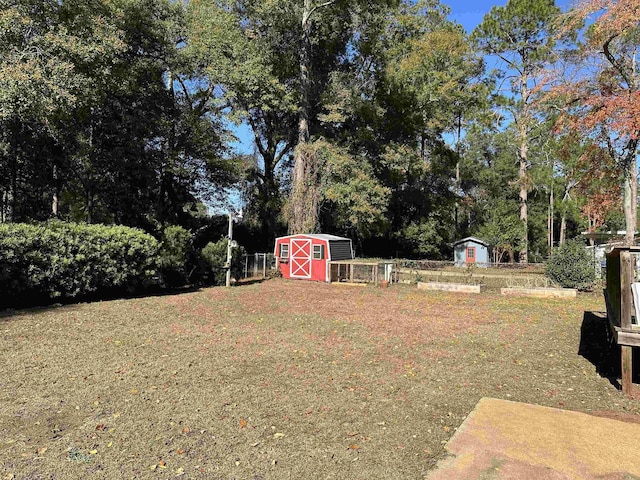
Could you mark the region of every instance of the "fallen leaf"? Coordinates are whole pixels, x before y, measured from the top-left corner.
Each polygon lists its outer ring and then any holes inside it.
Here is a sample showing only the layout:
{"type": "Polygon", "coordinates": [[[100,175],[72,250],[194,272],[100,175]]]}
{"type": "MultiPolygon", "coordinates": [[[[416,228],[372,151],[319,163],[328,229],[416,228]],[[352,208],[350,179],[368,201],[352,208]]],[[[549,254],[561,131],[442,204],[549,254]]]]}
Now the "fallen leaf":
{"type": "Polygon", "coordinates": [[[246,427],[247,426],[247,422],[244,418],[240,418],[240,427],[241,429],[246,427]]]}
{"type": "Polygon", "coordinates": [[[40,455],[42,455],[47,451],[48,447],[47,448],[46,446],[41,448],[36,452],[40,455]]]}
{"type": "Polygon", "coordinates": [[[98,451],[94,449],[95,450],[91,450],[89,453],[92,455],[94,455],[98,453],[98,451]]]}
{"type": "Polygon", "coordinates": [[[184,427],[182,431],[185,434],[189,433],[191,431],[189,427],[184,427]]]}
{"type": "Polygon", "coordinates": [[[106,428],[104,424],[99,424],[97,425],[96,425],[95,429],[101,431],[105,430],[106,428]]]}
{"type": "Polygon", "coordinates": [[[155,471],[157,467],[157,466],[155,463],[153,466],[152,464],[149,468],[150,470],[155,471]]]}
{"type": "Polygon", "coordinates": [[[276,433],[272,436],[274,436],[274,438],[280,438],[285,436],[285,434],[281,433],[276,433]]]}
{"type": "Polygon", "coordinates": [[[159,467],[164,469],[167,468],[166,463],[165,461],[161,460],[158,463],[158,465],[159,467]]]}
{"type": "Polygon", "coordinates": [[[178,455],[182,455],[184,452],[184,450],[182,449],[178,449],[177,452],[178,455]]]}
{"type": "Polygon", "coordinates": [[[360,449],[359,445],[355,444],[351,445],[348,448],[352,450],[358,450],[360,449]]]}

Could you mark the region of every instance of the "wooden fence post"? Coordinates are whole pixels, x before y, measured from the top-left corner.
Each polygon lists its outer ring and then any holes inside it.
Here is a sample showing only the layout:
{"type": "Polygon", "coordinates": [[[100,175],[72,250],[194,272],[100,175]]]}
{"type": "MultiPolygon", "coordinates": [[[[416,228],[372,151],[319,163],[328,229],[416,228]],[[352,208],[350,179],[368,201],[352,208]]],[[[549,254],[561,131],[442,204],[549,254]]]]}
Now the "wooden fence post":
{"type": "MultiPolygon", "coordinates": [[[[632,301],[631,285],[633,278],[633,274],[631,253],[628,251],[620,251],[620,266],[621,308],[620,325],[622,329],[631,329],[632,301]]],[[[622,391],[626,395],[631,395],[633,387],[632,382],[632,357],[633,347],[624,345],[621,348],[622,391]]]]}

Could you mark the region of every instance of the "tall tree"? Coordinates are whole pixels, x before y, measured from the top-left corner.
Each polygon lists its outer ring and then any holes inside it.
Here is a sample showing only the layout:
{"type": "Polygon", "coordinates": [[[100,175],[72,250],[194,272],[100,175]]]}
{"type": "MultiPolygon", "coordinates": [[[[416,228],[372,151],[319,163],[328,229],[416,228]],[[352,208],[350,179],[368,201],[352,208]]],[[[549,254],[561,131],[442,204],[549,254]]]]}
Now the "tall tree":
{"type": "Polygon", "coordinates": [[[419,120],[419,147],[421,157],[428,162],[432,149],[427,149],[427,145],[443,141],[443,133],[456,138],[455,145],[456,163],[454,185],[456,200],[454,207],[454,222],[457,235],[460,231],[459,212],[462,195],[460,169],[460,150],[463,131],[467,124],[484,104],[488,92],[480,77],[484,72],[484,66],[461,26],[447,20],[449,8],[431,1],[422,1],[410,6],[400,23],[403,27],[403,38],[399,38],[390,49],[389,75],[392,81],[400,83],[404,94],[413,97],[419,120]]]}
{"type": "MultiPolygon", "coordinates": [[[[565,110],[561,125],[579,133],[606,151],[621,179],[626,230],[625,244],[633,244],[637,223],[637,187],[638,181],[637,160],[640,135],[640,70],[638,66],[638,51],[640,47],[640,0],[584,0],[564,16],[564,31],[580,27],[584,28],[584,41],[570,58],[571,76],[562,75],[559,79],[560,85],[553,91],[565,99],[565,110]],[[589,26],[583,27],[588,19],[589,26]]],[[[601,149],[590,149],[585,154],[594,153],[600,155],[601,149]]]]}
{"type": "Polygon", "coordinates": [[[330,0],[324,1],[304,0],[303,7],[300,15],[301,27],[298,55],[299,61],[299,81],[298,130],[297,147],[294,153],[294,160],[289,208],[289,232],[294,233],[313,231],[319,228],[320,182],[319,160],[314,154],[315,148],[305,148],[318,125],[315,121],[325,83],[325,75],[335,69],[326,70],[326,66],[337,66],[341,57],[346,58],[357,55],[357,52],[349,53],[347,48],[356,45],[351,39],[358,34],[356,26],[362,17],[386,13],[386,6],[398,3],[394,0],[377,0],[373,2],[363,2],[359,0],[330,0]],[[328,28],[332,32],[332,36],[343,39],[342,50],[333,50],[334,58],[329,58],[319,50],[322,44],[319,34],[328,28]],[[323,58],[331,63],[323,65],[317,61],[323,58]]]}
{"type": "MultiPolygon", "coordinates": [[[[259,226],[260,235],[266,240],[280,229],[280,219],[283,203],[282,192],[288,177],[288,160],[297,142],[299,66],[298,58],[300,25],[297,21],[300,9],[299,3],[286,0],[271,2],[192,0],[188,5],[186,50],[193,63],[196,82],[203,96],[208,97],[211,103],[226,111],[230,121],[247,124],[252,131],[256,154],[252,159],[245,158],[247,170],[247,212],[249,220],[259,226]]],[[[329,56],[334,49],[332,33],[327,31],[325,46],[329,56]]]]}
{"type": "Polygon", "coordinates": [[[513,161],[513,150],[517,144],[517,132],[512,128],[498,130],[494,125],[478,122],[470,128],[464,140],[466,146],[462,166],[464,182],[462,187],[467,191],[470,204],[469,233],[477,235],[490,243],[493,248],[494,262],[514,261],[515,254],[521,247],[521,237],[520,224],[517,212],[518,202],[518,167],[513,161]]]}
{"type": "Polygon", "coordinates": [[[473,36],[482,50],[487,54],[496,56],[505,64],[503,74],[510,84],[510,94],[503,98],[505,106],[509,109],[519,137],[517,155],[519,167],[519,191],[520,219],[522,223],[520,261],[527,264],[529,243],[528,212],[528,194],[530,187],[530,180],[528,172],[530,165],[529,153],[530,137],[535,115],[532,106],[536,86],[537,77],[555,43],[555,38],[551,31],[554,18],[561,12],[553,0],[510,0],[505,7],[493,7],[473,33],[473,36]]]}
{"type": "Polygon", "coordinates": [[[95,72],[95,76],[109,76],[111,72],[110,63],[102,61],[123,51],[124,44],[118,31],[109,20],[108,8],[98,0],[88,2],[43,0],[1,0],[0,5],[0,142],[6,146],[0,160],[8,171],[7,182],[0,182],[0,195],[3,199],[4,217],[10,220],[22,220],[23,202],[21,196],[31,188],[21,188],[21,177],[31,169],[42,172],[51,171],[56,165],[44,164],[42,157],[29,167],[30,162],[36,160],[31,151],[35,141],[49,145],[48,151],[54,160],[60,152],[60,145],[52,149],[52,144],[64,134],[59,121],[81,105],[84,99],[91,94],[92,78],[86,75],[87,70],[95,72]],[[78,68],[80,63],[88,68],[78,68]]]}
{"type": "Polygon", "coordinates": [[[0,1],[0,22],[7,23],[0,33],[0,144],[0,170],[9,175],[0,178],[1,218],[5,220],[45,219],[53,215],[76,220],[123,223],[153,230],[164,222],[181,223],[190,219],[187,210],[218,188],[233,182],[233,164],[222,159],[223,132],[219,113],[177,81],[175,90],[172,73],[189,65],[181,53],[183,5],[166,0],[22,0],[0,1]]]}

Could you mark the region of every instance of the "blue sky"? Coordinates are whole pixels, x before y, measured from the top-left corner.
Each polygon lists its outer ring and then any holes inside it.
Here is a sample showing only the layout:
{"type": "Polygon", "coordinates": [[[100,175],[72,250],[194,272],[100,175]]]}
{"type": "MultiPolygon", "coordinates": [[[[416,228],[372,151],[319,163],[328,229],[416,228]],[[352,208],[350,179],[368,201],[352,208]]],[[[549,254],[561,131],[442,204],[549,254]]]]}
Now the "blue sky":
{"type": "Polygon", "coordinates": [[[466,0],[450,0],[442,2],[449,6],[451,10],[450,18],[463,25],[468,33],[472,30],[481,22],[484,15],[490,11],[492,7],[497,5],[501,6],[506,5],[506,1],[498,2],[493,2],[466,0]]]}

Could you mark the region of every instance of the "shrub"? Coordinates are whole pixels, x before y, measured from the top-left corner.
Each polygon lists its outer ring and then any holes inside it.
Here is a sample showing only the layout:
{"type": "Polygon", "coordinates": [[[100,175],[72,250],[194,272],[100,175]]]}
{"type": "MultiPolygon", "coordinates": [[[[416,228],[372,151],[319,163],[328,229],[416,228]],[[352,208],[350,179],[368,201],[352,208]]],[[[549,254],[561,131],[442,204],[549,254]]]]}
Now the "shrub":
{"type": "Polygon", "coordinates": [[[155,258],[159,245],[153,237],[139,230],[120,226],[89,225],[52,221],[41,224],[0,224],[0,290],[3,294],[0,303],[6,304],[23,301],[27,297],[37,300],[58,298],[74,298],[97,292],[104,289],[133,291],[142,286],[150,286],[155,280],[155,258]]]}
{"type": "MultiPolygon", "coordinates": [[[[211,283],[215,285],[225,285],[226,281],[226,272],[225,265],[227,258],[227,239],[223,237],[215,243],[211,242],[204,247],[201,253],[203,259],[209,268],[211,283]]],[[[233,248],[232,254],[231,271],[231,276],[236,279],[241,278],[243,266],[242,262],[244,251],[243,247],[233,248]]]]}
{"type": "Polygon", "coordinates": [[[595,271],[592,257],[586,249],[584,245],[577,241],[568,241],[559,248],[548,261],[546,271],[546,275],[552,280],[561,286],[567,288],[575,288],[583,290],[591,288],[595,280],[595,271]]]}
{"type": "Polygon", "coordinates": [[[158,267],[164,283],[169,286],[180,286],[187,283],[189,275],[189,261],[192,237],[189,231],[179,226],[172,225],[165,227],[163,232],[157,261],[158,267]]]}

